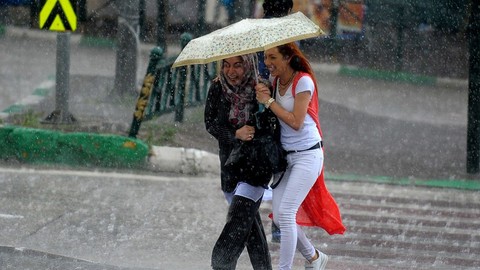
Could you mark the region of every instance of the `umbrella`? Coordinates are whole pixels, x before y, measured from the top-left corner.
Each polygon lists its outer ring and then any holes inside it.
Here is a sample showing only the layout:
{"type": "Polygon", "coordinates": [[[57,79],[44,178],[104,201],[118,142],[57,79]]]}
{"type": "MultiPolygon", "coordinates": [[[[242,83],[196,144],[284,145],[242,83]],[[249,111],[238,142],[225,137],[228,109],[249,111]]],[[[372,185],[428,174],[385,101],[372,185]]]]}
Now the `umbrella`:
{"type": "Polygon", "coordinates": [[[267,49],[291,42],[318,36],[324,33],[317,25],[300,12],[295,13],[287,16],[277,18],[261,19],[245,19],[190,41],[183,49],[172,66],[172,68],[180,66],[196,64],[203,64],[235,56],[267,50],[267,49]]]}

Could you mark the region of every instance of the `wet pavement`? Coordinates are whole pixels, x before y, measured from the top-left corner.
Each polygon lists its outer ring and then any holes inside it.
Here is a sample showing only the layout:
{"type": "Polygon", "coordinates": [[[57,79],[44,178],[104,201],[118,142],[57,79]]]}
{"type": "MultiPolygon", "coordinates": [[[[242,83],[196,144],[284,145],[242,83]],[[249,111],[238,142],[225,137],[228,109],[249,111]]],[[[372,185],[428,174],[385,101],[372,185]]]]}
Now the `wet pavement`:
{"type": "MultiPolygon", "coordinates": [[[[2,168],[0,172],[0,204],[0,269],[208,269],[211,249],[224,221],[227,206],[219,189],[217,175],[207,175],[194,177],[182,175],[163,175],[125,171],[97,171],[2,168]]],[[[478,255],[480,248],[480,205],[477,191],[334,181],[326,182],[340,206],[347,230],[345,235],[328,236],[323,230],[306,228],[307,233],[316,246],[331,257],[326,269],[478,269],[480,262],[478,255]]],[[[270,202],[263,202],[261,210],[265,226],[269,225],[270,202]]],[[[278,262],[279,244],[271,242],[270,246],[273,263],[278,262]]],[[[240,259],[238,269],[252,269],[245,254],[240,259]]],[[[294,269],[302,269],[304,262],[297,253],[294,269]]],[[[267,226],[267,239],[271,239],[271,233],[267,226]]]]}
{"type": "MultiPolygon", "coordinates": [[[[480,265],[480,218],[479,175],[465,174],[467,87],[463,82],[423,86],[338,76],[335,66],[313,63],[320,82],[321,120],[325,135],[327,184],[340,206],[347,230],[345,236],[329,236],[321,230],[308,228],[307,233],[316,245],[331,257],[326,269],[478,269],[480,265]]],[[[19,169],[18,165],[0,165],[0,269],[208,269],[211,249],[225,219],[226,205],[219,189],[219,176],[214,173],[196,176],[143,171],[96,171],[71,170],[37,166],[19,169]]],[[[113,49],[80,46],[79,37],[72,37],[70,109],[73,115],[96,132],[126,130],[130,124],[135,97],[112,98],[111,91],[115,69],[115,53],[113,49]]],[[[45,114],[54,109],[53,91],[35,104],[24,103],[39,86],[48,86],[55,71],[55,39],[37,31],[15,29],[0,39],[0,112],[19,102],[45,114]]],[[[143,45],[139,59],[138,79],[144,76],[150,45],[143,45]]],[[[270,239],[269,201],[261,205],[265,226],[270,239]]],[[[238,269],[251,269],[246,256],[242,255],[238,269]]],[[[278,261],[278,244],[270,243],[274,263],[278,261]]],[[[297,253],[294,269],[303,269],[303,261],[297,253]]]]}

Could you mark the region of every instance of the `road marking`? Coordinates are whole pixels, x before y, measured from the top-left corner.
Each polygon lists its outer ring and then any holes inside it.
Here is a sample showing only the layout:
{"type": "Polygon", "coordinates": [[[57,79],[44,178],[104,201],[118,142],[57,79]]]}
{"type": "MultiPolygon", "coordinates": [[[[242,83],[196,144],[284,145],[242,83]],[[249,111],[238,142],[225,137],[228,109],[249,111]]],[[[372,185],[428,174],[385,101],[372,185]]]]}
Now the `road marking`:
{"type": "Polygon", "coordinates": [[[18,215],[2,214],[0,212],[0,218],[11,219],[18,219],[16,218],[20,219],[24,218],[24,216],[18,215]]]}
{"type": "MultiPolygon", "coordinates": [[[[29,169],[25,168],[17,169],[0,168],[0,172],[5,173],[25,174],[46,175],[76,176],[85,177],[99,177],[117,179],[128,179],[139,180],[158,181],[162,182],[185,181],[190,181],[189,177],[176,176],[168,177],[164,176],[146,175],[142,175],[130,173],[105,172],[99,171],[81,171],[59,170],[45,170],[29,169]]],[[[208,181],[209,177],[195,177],[196,181],[203,180],[208,181]]]]}

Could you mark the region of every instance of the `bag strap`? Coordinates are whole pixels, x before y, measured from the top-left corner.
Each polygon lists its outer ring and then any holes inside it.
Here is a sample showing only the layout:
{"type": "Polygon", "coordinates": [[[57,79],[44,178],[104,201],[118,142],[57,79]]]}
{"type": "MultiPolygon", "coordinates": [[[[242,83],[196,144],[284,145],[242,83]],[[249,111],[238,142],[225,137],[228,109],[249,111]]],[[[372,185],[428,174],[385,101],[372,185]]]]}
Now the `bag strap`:
{"type": "Polygon", "coordinates": [[[273,189],[275,189],[280,183],[284,176],[285,172],[285,171],[283,172],[282,173],[280,177],[276,182],[271,184],[270,187],[273,189]]]}

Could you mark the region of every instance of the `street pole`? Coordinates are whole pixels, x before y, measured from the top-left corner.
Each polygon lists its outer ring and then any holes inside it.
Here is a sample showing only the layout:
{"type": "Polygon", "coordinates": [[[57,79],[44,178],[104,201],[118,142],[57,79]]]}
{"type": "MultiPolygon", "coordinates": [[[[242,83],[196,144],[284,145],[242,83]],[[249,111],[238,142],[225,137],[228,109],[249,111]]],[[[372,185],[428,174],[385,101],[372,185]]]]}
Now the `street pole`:
{"type": "Polygon", "coordinates": [[[473,0],[472,3],[467,35],[469,43],[469,79],[468,90],[467,137],[467,173],[474,174],[479,172],[480,160],[480,37],[479,33],[480,29],[480,0],[473,0]]]}
{"type": "Polygon", "coordinates": [[[78,21],[82,22],[86,22],[88,17],[87,10],[87,0],[77,0],[78,16],[78,21]]]}
{"type": "Polygon", "coordinates": [[[69,93],[70,59],[70,32],[57,32],[57,44],[56,67],[56,82],[55,105],[56,106],[54,111],[46,117],[43,123],[60,124],[70,124],[77,121],[69,111],[69,93]]]}
{"type": "Polygon", "coordinates": [[[198,3],[197,24],[196,35],[199,36],[200,36],[204,34],[206,29],[205,28],[206,24],[205,20],[206,4],[206,0],[199,0],[198,3]]]}
{"type": "Polygon", "coordinates": [[[32,0],[30,4],[30,27],[33,28],[38,28],[39,14],[40,5],[39,0],[32,0]]]}
{"type": "Polygon", "coordinates": [[[338,15],[340,4],[339,0],[333,0],[330,10],[330,22],[329,20],[330,26],[330,35],[329,33],[330,44],[331,54],[335,57],[337,57],[337,51],[338,47],[337,40],[337,33],[338,15]]]}
{"type": "Polygon", "coordinates": [[[139,33],[140,39],[142,42],[146,42],[147,40],[147,34],[146,29],[147,31],[146,24],[146,1],[144,0],[139,0],[139,29],[140,27],[139,33]]]}
{"type": "Polygon", "coordinates": [[[132,94],[136,92],[137,59],[139,38],[139,0],[117,0],[116,4],[120,12],[118,19],[117,40],[117,51],[115,77],[114,90],[115,94],[122,96],[126,94],[132,94]]]}
{"type": "Polygon", "coordinates": [[[168,1],[166,0],[157,0],[157,46],[161,48],[166,55],[167,51],[166,40],[167,18],[167,5],[168,1]]]}
{"type": "Polygon", "coordinates": [[[239,21],[239,20],[251,17],[252,13],[253,10],[251,1],[249,0],[246,0],[242,1],[235,1],[234,6],[235,4],[235,21],[239,21]]]}
{"type": "Polygon", "coordinates": [[[403,69],[403,57],[404,37],[404,33],[405,23],[404,18],[405,12],[405,8],[403,4],[399,4],[398,6],[397,29],[397,44],[395,50],[396,51],[395,56],[396,54],[395,61],[395,71],[400,73],[403,69]]]}

